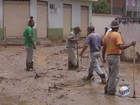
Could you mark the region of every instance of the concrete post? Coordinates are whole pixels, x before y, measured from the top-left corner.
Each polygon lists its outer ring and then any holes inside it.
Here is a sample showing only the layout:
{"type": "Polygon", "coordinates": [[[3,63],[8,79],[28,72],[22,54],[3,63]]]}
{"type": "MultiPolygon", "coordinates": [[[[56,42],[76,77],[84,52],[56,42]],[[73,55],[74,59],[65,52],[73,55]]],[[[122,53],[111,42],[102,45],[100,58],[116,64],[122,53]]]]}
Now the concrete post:
{"type": "Polygon", "coordinates": [[[35,26],[33,27],[35,35],[36,42],[37,40],[37,0],[30,0],[30,16],[33,16],[33,18],[35,22],[35,26]]]}
{"type": "Polygon", "coordinates": [[[3,28],[3,0],[0,0],[0,28],[3,28]]]}
{"type": "Polygon", "coordinates": [[[30,16],[33,16],[35,23],[34,29],[35,28],[37,28],[37,24],[36,26],[37,20],[37,0],[30,0],[30,16]]]}
{"type": "Polygon", "coordinates": [[[3,40],[3,34],[4,30],[3,25],[3,0],[0,0],[0,41],[3,40]]]}

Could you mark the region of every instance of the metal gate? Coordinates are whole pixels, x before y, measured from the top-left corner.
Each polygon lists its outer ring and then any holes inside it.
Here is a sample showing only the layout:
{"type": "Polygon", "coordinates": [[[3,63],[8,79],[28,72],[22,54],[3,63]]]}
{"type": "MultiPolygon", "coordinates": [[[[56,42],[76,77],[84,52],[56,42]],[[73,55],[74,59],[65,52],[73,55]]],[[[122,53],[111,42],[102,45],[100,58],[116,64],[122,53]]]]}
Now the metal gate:
{"type": "Polygon", "coordinates": [[[28,0],[4,0],[4,27],[6,27],[6,35],[7,37],[11,36],[9,37],[18,36],[22,36],[24,29],[28,24],[27,25],[28,21],[28,20],[30,16],[30,1],[28,0]]]}

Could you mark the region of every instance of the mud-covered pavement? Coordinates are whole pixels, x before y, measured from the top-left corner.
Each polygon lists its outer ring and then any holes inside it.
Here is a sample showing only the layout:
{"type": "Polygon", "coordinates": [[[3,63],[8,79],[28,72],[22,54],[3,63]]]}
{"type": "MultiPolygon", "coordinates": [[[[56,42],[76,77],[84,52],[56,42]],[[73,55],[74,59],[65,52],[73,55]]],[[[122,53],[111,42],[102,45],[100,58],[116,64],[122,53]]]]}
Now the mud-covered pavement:
{"type": "MultiPolygon", "coordinates": [[[[67,71],[67,55],[65,49],[65,45],[57,45],[59,44],[50,47],[42,46],[37,46],[34,55],[34,63],[35,61],[34,68],[37,70],[29,72],[25,71],[25,60],[26,54],[24,46],[9,46],[6,48],[0,46],[0,105],[140,105],[140,64],[136,64],[135,70],[136,76],[136,94],[137,98],[131,98],[133,91],[133,64],[124,62],[121,64],[120,79],[117,90],[120,84],[126,84],[130,86],[131,92],[129,96],[127,97],[112,96],[104,95],[104,85],[100,83],[100,79],[95,72],[95,80],[90,82],[84,82],[83,77],[87,75],[88,64],[89,58],[86,57],[82,59],[81,63],[80,70],[76,71],[67,71]]],[[[104,73],[106,71],[103,69],[104,73]]]]}

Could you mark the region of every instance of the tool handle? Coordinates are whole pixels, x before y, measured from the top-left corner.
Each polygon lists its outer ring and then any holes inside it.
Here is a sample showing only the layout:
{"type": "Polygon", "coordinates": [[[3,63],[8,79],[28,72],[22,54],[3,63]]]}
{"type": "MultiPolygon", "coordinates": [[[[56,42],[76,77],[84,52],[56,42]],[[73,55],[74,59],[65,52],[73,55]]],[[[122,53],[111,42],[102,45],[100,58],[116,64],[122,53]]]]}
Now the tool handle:
{"type": "Polygon", "coordinates": [[[78,42],[77,45],[77,65],[79,69],[79,57],[78,46],[78,42]]]}
{"type": "Polygon", "coordinates": [[[135,92],[136,94],[135,89],[135,44],[133,47],[133,97],[136,97],[136,95],[135,92]]]}

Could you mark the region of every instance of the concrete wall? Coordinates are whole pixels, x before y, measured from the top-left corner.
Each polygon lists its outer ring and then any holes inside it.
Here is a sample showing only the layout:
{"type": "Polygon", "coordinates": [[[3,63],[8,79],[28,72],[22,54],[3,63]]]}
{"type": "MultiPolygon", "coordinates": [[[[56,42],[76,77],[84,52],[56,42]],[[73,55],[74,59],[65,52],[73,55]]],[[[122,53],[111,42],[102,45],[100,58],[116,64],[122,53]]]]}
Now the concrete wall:
{"type": "MultiPolygon", "coordinates": [[[[134,40],[135,42],[136,40],[136,58],[139,62],[140,61],[140,57],[139,59],[140,55],[140,45],[139,47],[140,43],[140,24],[132,23],[134,24],[129,23],[128,25],[120,24],[120,26],[119,30],[121,33],[123,37],[125,43],[129,43],[134,40]]],[[[125,58],[128,60],[133,58],[133,47],[129,48],[125,50],[124,49],[125,58]]]]}
{"type": "Polygon", "coordinates": [[[91,22],[92,24],[92,3],[90,2],[77,1],[73,0],[65,0],[64,3],[68,4],[72,4],[72,28],[73,28],[78,25],[79,27],[81,24],[81,6],[88,6],[89,8],[89,26],[91,22]]]}
{"type": "Polygon", "coordinates": [[[91,15],[92,11],[92,6],[91,2],[76,1],[74,0],[62,0],[64,1],[60,0],[48,0],[48,9],[49,13],[48,11],[49,15],[49,27],[52,28],[63,28],[63,3],[66,4],[71,4],[72,6],[72,26],[73,28],[78,25],[80,26],[81,24],[80,25],[81,16],[80,18],[81,14],[81,5],[88,6],[89,6],[89,25],[92,21],[92,13],[91,15]],[[56,14],[51,13],[51,11],[49,7],[49,4],[56,4],[58,7],[58,13],[56,14]]]}
{"type": "Polygon", "coordinates": [[[48,0],[48,38],[50,39],[57,40],[62,39],[63,35],[63,5],[61,1],[62,0],[48,0]],[[57,12],[56,13],[50,9],[50,4],[55,4],[57,8],[57,12]]]}
{"type": "Polygon", "coordinates": [[[92,6],[91,2],[76,1],[74,0],[63,0],[65,1],[59,0],[47,0],[48,2],[48,23],[49,21],[48,25],[49,29],[48,30],[48,36],[49,38],[58,39],[62,39],[63,35],[63,4],[71,4],[72,6],[72,28],[74,28],[76,26],[80,26],[81,24],[81,5],[88,6],[89,6],[89,25],[92,21],[92,6]],[[50,8],[50,4],[56,4],[56,5],[58,8],[57,13],[52,13],[52,10],[50,8]]]}
{"type": "MultiPolygon", "coordinates": [[[[41,0],[39,1],[44,1],[48,3],[48,31],[47,35],[48,33],[48,38],[57,39],[55,40],[62,39],[63,39],[63,4],[71,4],[72,6],[72,28],[73,28],[78,25],[79,26],[81,26],[81,6],[88,6],[89,8],[89,24],[93,23],[92,22],[92,2],[83,1],[77,0],[78,1],[74,0],[41,0]],[[57,12],[53,12],[51,8],[50,9],[50,4],[55,4],[55,5],[57,8],[57,12]]],[[[30,0],[30,15],[32,15],[33,16],[36,23],[37,23],[37,0],[30,0]]],[[[0,0],[0,36],[3,36],[1,35],[3,31],[2,27],[3,28],[3,0],[0,0]]],[[[35,25],[34,29],[36,34],[37,29],[37,25],[35,25]]]]}
{"type": "MultiPolygon", "coordinates": [[[[136,60],[139,61],[140,61],[140,45],[139,47],[140,43],[140,24],[136,23],[132,23],[134,24],[130,23],[125,25],[121,23],[120,25],[119,32],[121,32],[121,34],[123,38],[123,39],[126,44],[131,42],[132,40],[136,41],[137,45],[136,43],[136,60]]],[[[104,29],[105,27],[110,25],[112,21],[113,20],[117,17],[120,17],[117,15],[118,16],[114,15],[113,16],[107,15],[109,16],[105,15],[99,15],[93,14],[93,24],[95,27],[95,31],[101,34],[102,36],[104,33],[105,29],[104,29]]],[[[132,60],[133,56],[133,47],[131,47],[125,50],[124,51],[124,59],[128,60],[132,60]]]]}
{"type": "Polygon", "coordinates": [[[108,27],[111,23],[113,19],[114,21],[115,17],[119,17],[115,15],[105,15],[97,14],[93,14],[92,18],[93,22],[92,23],[94,27],[95,25],[95,30],[96,32],[101,34],[102,35],[103,35],[105,31],[105,27],[108,27]]]}
{"type": "Polygon", "coordinates": [[[63,26],[62,22],[63,24],[63,11],[62,13],[63,9],[63,6],[61,2],[61,0],[48,0],[48,14],[49,24],[49,28],[62,28],[63,26]],[[53,12],[50,8],[50,4],[55,4],[57,7],[57,13],[53,13],[53,12]]]}

